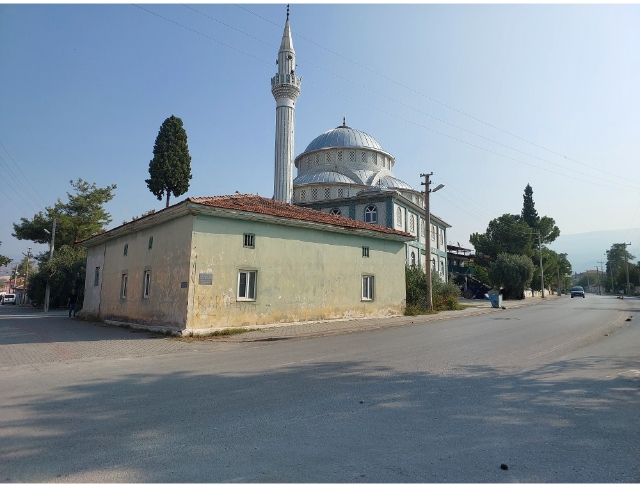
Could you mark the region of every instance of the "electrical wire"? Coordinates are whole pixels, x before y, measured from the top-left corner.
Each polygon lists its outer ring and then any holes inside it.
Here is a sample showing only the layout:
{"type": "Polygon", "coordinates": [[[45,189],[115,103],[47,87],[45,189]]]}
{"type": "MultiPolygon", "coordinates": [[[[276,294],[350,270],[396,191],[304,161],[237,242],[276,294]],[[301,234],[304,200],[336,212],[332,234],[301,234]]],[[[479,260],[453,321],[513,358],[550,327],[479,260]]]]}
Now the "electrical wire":
{"type": "MultiPolygon", "coordinates": [[[[423,111],[411,105],[401,102],[382,93],[371,89],[366,86],[351,80],[337,73],[335,73],[297,55],[297,60],[304,61],[310,65],[332,76],[343,80],[357,87],[367,91],[398,105],[409,109],[447,125],[505,148],[561,168],[567,170],[573,170],[573,168],[569,168],[555,162],[534,155],[472,131],[459,126],[423,111]]],[[[276,49],[271,43],[262,40],[255,36],[204,13],[190,6],[182,4],[185,7],[203,16],[260,42],[276,49]]],[[[598,168],[593,169],[622,180],[628,182],[629,179],[598,168]]],[[[616,184],[637,190],[640,189],[640,184],[633,186],[604,179],[606,181],[612,184],[616,184]]],[[[588,177],[597,177],[586,174],[584,175],[588,177]]]]}
{"type": "MultiPolygon", "coordinates": [[[[20,172],[24,178],[31,187],[35,193],[40,199],[43,205],[47,205],[43,197],[40,195],[36,189],[31,183],[27,176],[23,173],[20,167],[13,158],[1,141],[0,140],[0,145],[4,150],[16,167],[20,172]]],[[[37,206],[43,206],[38,203],[37,202],[35,203],[39,205],[37,206]]]]}
{"type": "Polygon", "coordinates": [[[34,211],[38,214],[39,209],[36,208],[41,208],[39,204],[28,191],[22,183],[18,180],[4,160],[0,155],[0,164],[4,167],[6,172],[17,184],[21,186],[24,191],[24,195],[21,195],[15,187],[11,184],[7,184],[7,180],[4,180],[4,184],[14,190],[18,196],[25,203],[34,211]],[[36,205],[35,209],[31,204],[24,196],[25,195],[29,197],[36,205]]]}
{"type": "MultiPolygon", "coordinates": [[[[606,171],[575,159],[573,159],[550,149],[500,128],[490,123],[484,121],[461,110],[457,109],[438,100],[374,70],[365,65],[352,60],[343,55],[328,48],[298,33],[296,33],[296,36],[319,47],[324,50],[376,75],[409,91],[432,101],[444,107],[508,135],[558,156],[583,165],[590,168],[610,175],[628,181],[628,178],[612,174],[606,171]]],[[[263,20],[272,24],[277,27],[281,27],[278,24],[238,4],[234,5],[263,20]]],[[[639,182],[631,181],[637,184],[639,182]]]]}

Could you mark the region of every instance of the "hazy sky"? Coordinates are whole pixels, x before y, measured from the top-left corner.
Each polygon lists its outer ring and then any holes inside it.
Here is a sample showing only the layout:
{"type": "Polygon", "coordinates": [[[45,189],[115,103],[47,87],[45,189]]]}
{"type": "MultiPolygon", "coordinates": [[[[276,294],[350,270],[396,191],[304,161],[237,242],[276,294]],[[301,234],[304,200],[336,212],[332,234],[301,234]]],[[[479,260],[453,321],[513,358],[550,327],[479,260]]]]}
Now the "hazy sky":
{"type": "MultiPolygon", "coordinates": [[[[326,5],[294,4],[290,19],[303,89],[296,105],[295,153],[299,155],[316,136],[343,123],[372,135],[396,158],[395,175],[420,190],[420,173],[434,171],[433,182],[446,187],[432,196],[432,212],[451,224],[448,241],[466,246],[471,232],[484,232],[488,221],[504,213],[520,213],[525,184],[531,184],[538,213],[554,217],[563,234],[640,227],[640,5],[326,5]]],[[[188,137],[193,177],[187,196],[213,196],[238,192],[273,196],[275,103],[269,89],[287,10],[284,5],[124,5],[0,5],[0,229],[0,253],[16,259],[30,246],[39,252],[43,247],[11,237],[12,224],[66,197],[70,179],[82,178],[102,186],[117,183],[116,198],[106,206],[113,218],[110,228],[147,210],[164,207],[146,188],[149,161],[160,124],[172,114],[182,118],[188,137]]],[[[628,232],[632,252],[640,253],[640,229],[628,232]]]]}

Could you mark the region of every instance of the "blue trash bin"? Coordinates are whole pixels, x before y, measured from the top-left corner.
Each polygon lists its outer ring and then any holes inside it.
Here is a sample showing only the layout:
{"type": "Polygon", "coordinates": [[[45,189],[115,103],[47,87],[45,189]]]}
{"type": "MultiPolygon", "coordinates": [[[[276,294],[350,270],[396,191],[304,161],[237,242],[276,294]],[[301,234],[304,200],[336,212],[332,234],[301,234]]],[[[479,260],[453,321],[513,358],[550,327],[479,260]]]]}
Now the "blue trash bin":
{"type": "Polygon", "coordinates": [[[488,296],[491,304],[493,308],[501,308],[502,304],[502,295],[498,294],[489,294],[488,296]]]}

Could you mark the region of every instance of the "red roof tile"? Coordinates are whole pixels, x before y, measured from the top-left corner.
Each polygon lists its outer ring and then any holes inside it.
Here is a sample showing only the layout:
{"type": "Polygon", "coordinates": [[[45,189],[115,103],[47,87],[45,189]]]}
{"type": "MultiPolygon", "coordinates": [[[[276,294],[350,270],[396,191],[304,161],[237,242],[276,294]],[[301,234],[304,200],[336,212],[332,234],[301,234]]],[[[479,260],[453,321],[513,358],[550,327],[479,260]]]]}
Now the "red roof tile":
{"type": "Polygon", "coordinates": [[[188,198],[187,201],[202,205],[255,213],[332,225],[347,229],[360,229],[407,237],[413,237],[409,233],[398,231],[375,224],[367,223],[307,208],[300,207],[292,204],[288,204],[251,194],[237,194],[228,196],[223,196],[188,198]]]}

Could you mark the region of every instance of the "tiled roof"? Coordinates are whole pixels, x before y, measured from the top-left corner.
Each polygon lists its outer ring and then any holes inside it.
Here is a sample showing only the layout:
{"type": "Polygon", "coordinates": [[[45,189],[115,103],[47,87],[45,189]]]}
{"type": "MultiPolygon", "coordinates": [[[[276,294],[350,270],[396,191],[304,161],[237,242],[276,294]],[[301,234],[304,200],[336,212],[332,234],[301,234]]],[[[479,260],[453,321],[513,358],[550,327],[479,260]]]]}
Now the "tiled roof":
{"type": "Polygon", "coordinates": [[[409,233],[398,231],[375,224],[366,223],[335,215],[276,201],[255,195],[247,194],[237,194],[228,196],[223,196],[188,198],[189,202],[206,206],[237,210],[305,221],[334,225],[346,229],[360,229],[407,237],[412,237],[409,233]]]}

